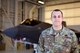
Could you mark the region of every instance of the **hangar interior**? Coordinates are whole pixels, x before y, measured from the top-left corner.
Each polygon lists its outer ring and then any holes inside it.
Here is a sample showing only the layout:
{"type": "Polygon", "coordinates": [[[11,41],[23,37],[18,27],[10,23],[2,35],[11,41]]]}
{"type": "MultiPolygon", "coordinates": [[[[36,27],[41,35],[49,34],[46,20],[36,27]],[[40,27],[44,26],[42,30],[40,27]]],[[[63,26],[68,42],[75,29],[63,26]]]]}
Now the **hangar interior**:
{"type": "MultiPolygon", "coordinates": [[[[20,23],[26,19],[32,19],[48,23],[52,24],[51,19],[51,14],[52,10],[57,9],[63,10],[62,11],[64,15],[63,14],[64,18],[64,21],[66,21],[67,27],[68,27],[77,31],[80,32],[80,0],[0,0],[0,30],[4,30],[8,28],[16,26],[20,24],[22,24],[20,23]],[[42,3],[37,2],[39,1],[42,1],[42,3]]],[[[13,48],[12,45],[12,39],[8,37],[4,36],[5,37],[5,41],[7,46],[6,45],[6,50],[11,50],[10,47],[13,48]]],[[[23,45],[20,46],[23,47],[23,45]]],[[[80,37],[79,40],[80,42],[80,37]]]]}

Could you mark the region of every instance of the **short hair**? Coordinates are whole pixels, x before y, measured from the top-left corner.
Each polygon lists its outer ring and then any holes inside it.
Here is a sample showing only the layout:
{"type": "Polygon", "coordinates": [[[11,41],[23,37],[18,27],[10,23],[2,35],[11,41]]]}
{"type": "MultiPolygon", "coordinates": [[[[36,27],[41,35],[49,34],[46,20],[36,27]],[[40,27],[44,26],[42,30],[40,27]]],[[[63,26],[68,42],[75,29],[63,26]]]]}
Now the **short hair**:
{"type": "Polygon", "coordinates": [[[51,16],[52,18],[52,13],[55,11],[60,11],[63,17],[63,13],[60,9],[56,9],[52,11],[51,16]]]}

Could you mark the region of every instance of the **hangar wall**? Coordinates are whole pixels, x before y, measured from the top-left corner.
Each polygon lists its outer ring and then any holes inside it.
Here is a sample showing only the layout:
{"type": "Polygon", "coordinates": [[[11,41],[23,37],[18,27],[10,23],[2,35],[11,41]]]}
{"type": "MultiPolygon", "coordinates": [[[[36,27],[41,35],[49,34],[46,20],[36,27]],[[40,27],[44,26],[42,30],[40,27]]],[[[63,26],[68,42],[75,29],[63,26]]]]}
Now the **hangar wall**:
{"type": "Polygon", "coordinates": [[[64,4],[60,5],[62,4],[58,5],[54,5],[48,6],[45,7],[45,16],[44,21],[50,23],[52,23],[50,17],[51,19],[51,14],[52,10],[57,9],[59,9],[63,12],[64,16],[63,14],[64,18],[64,22],[65,20],[68,27],[76,30],[80,32],[80,2],[73,2],[75,3],[70,3],[64,4]]]}
{"type": "Polygon", "coordinates": [[[80,2],[76,2],[78,3],[73,3],[67,4],[57,5],[49,6],[45,7],[45,22],[51,23],[51,20],[50,19],[52,10],[57,9],[61,9],[64,14],[63,17],[64,15],[64,21],[66,21],[67,25],[80,25],[80,21],[79,23],[80,19],[80,5],[79,7],[80,3],[80,2]]]}

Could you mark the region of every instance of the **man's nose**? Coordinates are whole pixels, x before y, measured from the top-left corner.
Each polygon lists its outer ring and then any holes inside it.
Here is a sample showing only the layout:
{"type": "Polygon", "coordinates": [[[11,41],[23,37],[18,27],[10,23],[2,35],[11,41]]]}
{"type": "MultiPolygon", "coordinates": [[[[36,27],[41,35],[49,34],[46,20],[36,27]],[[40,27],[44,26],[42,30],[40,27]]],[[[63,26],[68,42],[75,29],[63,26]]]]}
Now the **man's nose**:
{"type": "Polygon", "coordinates": [[[55,19],[59,19],[57,15],[55,19]]]}

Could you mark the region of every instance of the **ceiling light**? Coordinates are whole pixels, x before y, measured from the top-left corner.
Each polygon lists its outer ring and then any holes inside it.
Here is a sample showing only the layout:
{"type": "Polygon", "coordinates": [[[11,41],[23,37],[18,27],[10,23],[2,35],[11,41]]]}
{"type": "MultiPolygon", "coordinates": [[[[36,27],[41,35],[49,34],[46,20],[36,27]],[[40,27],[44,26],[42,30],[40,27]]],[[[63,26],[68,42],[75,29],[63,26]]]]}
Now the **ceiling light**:
{"type": "Polygon", "coordinates": [[[37,1],[39,2],[37,3],[44,4],[44,2],[42,1],[37,1]]]}

